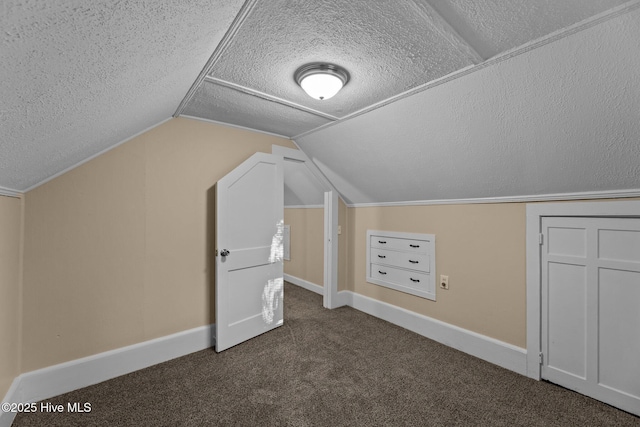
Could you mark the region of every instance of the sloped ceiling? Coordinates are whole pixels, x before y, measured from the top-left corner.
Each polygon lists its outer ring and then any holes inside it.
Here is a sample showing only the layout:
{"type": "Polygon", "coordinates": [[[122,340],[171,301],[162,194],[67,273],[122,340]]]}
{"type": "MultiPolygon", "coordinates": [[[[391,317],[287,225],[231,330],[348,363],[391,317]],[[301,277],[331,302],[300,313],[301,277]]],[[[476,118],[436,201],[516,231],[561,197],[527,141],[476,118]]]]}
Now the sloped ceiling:
{"type": "Polygon", "coordinates": [[[341,120],[389,101],[401,94],[465,68],[473,67],[507,51],[575,24],[624,3],[620,0],[454,0],[446,1],[408,0],[402,1],[302,0],[251,1],[247,12],[237,24],[231,37],[223,43],[205,73],[178,112],[185,115],[225,122],[295,138],[322,125],[341,120]],[[347,68],[351,80],[337,96],[323,101],[312,99],[303,92],[293,79],[295,69],[310,62],[331,62],[347,68]]]}
{"type": "Polygon", "coordinates": [[[98,0],[82,1],[3,0],[0,6],[0,187],[22,191],[134,135],[171,117],[243,5],[243,0],[135,1],[98,0]]]}
{"type": "MultiPolygon", "coordinates": [[[[348,202],[359,203],[552,193],[568,191],[629,188],[634,185],[628,155],[636,153],[627,142],[640,134],[630,125],[607,142],[606,162],[598,162],[574,153],[586,133],[573,132],[570,148],[558,149],[544,138],[555,138],[566,123],[584,123],[582,104],[592,102],[613,108],[613,113],[598,117],[598,109],[588,110],[610,130],[620,123],[619,110],[635,106],[636,98],[624,80],[635,65],[637,12],[639,1],[601,0],[408,0],[403,2],[331,0],[112,1],[66,1],[10,0],[3,3],[0,61],[0,186],[22,192],[176,114],[240,126],[293,138],[334,183],[348,202]],[[297,67],[312,61],[334,62],[348,69],[352,80],[331,100],[317,101],[307,97],[292,79],[297,67]],[[555,133],[531,137],[544,124],[526,122],[539,117],[511,111],[544,110],[548,97],[563,109],[548,110],[574,115],[558,121],[555,133]],[[596,75],[611,70],[617,77],[610,83],[621,102],[602,103],[603,98],[583,94],[596,75]],[[541,150],[558,153],[567,163],[550,162],[529,163],[525,154],[538,157],[541,150]],[[573,102],[555,93],[569,84],[580,102],[573,102]],[[582,61],[605,54],[606,59],[586,64],[592,72],[581,73],[582,61]],[[573,162],[599,171],[591,178],[582,166],[572,173],[573,162]],[[605,40],[598,42],[580,35],[591,31],[605,40]],[[573,46],[549,51],[550,46],[561,45],[573,39],[573,46]],[[613,23],[622,19],[626,27],[619,32],[613,23]],[[607,60],[610,64],[605,71],[597,69],[607,60]],[[614,64],[623,61],[622,72],[614,64]],[[622,49],[614,37],[622,38],[622,49]]],[[[601,96],[611,95],[610,89],[601,88],[601,96]]]]}
{"type": "Polygon", "coordinates": [[[457,201],[468,202],[604,197],[640,195],[640,56],[634,53],[640,51],[640,7],[547,44],[493,61],[489,65],[427,90],[296,139],[297,143],[339,190],[347,203],[356,204],[398,203],[408,201],[432,203],[457,201]]]}
{"type": "Polygon", "coordinates": [[[317,180],[306,166],[300,162],[284,160],[284,203],[285,207],[319,207],[324,205],[324,192],[328,190],[317,180]]]}
{"type": "Polygon", "coordinates": [[[333,183],[349,204],[414,201],[441,201],[455,199],[526,199],[563,193],[579,193],[612,192],[627,190],[640,195],[640,56],[630,52],[640,52],[640,9],[456,79],[298,139],[297,143],[333,183]]]}

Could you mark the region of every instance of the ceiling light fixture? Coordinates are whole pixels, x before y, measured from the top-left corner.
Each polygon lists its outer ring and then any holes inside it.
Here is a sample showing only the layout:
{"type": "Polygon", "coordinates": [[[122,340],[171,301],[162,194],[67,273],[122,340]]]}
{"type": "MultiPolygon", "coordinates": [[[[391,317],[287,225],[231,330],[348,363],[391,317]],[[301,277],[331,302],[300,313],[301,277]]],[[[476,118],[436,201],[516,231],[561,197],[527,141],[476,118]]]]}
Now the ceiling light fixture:
{"type": "Polygon", "coordinates": [[[338,93],[349,80],[349,73],[343,68],[336,65],[325,63],[310,63],[298,68],[294,74],[294,79],[310,97],[320,100],[326,100],[338,93]]]}

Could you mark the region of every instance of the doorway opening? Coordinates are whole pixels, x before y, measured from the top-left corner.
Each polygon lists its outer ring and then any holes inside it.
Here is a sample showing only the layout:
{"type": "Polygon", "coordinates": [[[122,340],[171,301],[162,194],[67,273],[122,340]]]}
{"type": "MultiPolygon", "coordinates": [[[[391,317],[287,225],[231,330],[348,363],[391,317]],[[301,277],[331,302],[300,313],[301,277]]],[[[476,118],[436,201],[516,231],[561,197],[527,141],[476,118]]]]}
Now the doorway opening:
{"type": "Polygon", "coordinates": [[[285,260],[285,280],[312,291],[323,295],[323,305],[327,308],[335,308],[339,305],[337,299],[338,265],[338,193],[319,170],[302,151],[274,145],[271,153],[283,156],[284,164],[284,189],[285,225],[292,226],[291,234],[296,242],[305,244],[306,256],[301,259],[301,248],[294,248],[294,255],[297,259],[285,260]],[[295,224],[287,224],[288,220],[295,224]]]}

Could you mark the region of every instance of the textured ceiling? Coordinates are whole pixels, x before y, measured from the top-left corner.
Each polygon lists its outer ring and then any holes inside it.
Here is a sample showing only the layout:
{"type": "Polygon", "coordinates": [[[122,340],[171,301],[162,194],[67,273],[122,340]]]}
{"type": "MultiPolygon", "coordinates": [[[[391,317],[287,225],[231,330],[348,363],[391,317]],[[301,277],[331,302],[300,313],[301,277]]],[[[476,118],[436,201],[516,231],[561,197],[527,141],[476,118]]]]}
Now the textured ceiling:
{"type": "Polygon", "coordinates": [[[228,1],[197,0],[187,1],[124,1],[102,0],[81,1],[3,0],[0,10],[0,187],[18,190],[24,190],[158,123],[171,117],[242,6],[243,0],[228,1]]]}
{"type": "Polygon", "coordinates": [[[305,164],[297,161],[284,160],[284,203],[285,207],[305,206],[323,206],[325,188],[313,175],[305,164]]]}
{"type": "Polygon", "coordinates": [[[568,193],[584,197],[640,194],[640,55],[631,52],[640,52],[640,4],[636,4],[626,12],[545,45],[524,52],[453,80],[297,139],[297,144],[319,167],[349,204],[401,203],[407,201],[434,203],[444,200],[478,201],[547,199],[553,195],[568,193]]]}
{"type": "Polygon", "coordinates": [[[453,0],[447,1],[407,0],[403,1],[329,0],[272,0],[248,2],[248,10],[224,45],[220,46],[214,59],[206,70],[207,77],[198,82],[178,113],[252,128],[293,138],[327,123],[343,119],[386,102],[401,94],[460,70],[480,64],[495,56],[565,28],[624,3],[620,0],[453,0]],[[308,97],[294,81],[293,75],[298,66],[317,61],[334,63],[347,68],[352,79],[339,94],[329,100],[319,101],[308,97]]]}
{"type": "MultiPolygon", "coordinates": [[[[310,152],[310,141],[352,143],[352,155],[360,155],[370,148],[354,139],[352,132],[323,133],[337,126],[342,130],[358,124],[366,132],[372,123],[356,120],[363,114],[386,110],[385,123],[397,120],[392,114],[403,114],[412,119],[407,126],[419,129],[426,116],[385,107],[418,95],[426,99],[449,76],[464,77],[463,69],[483,76],[485,65],[519,47],[634,3],[617,0],[407,0],[403,1],[329,0],[192,0],[187,2],[126,0],[65,1],[4,0],[0,16],[0,192],[26,190],[174,115],[192,116],[295,138],[310,152]],[[352,79],[340,93],[330,100],[318,101],[308,98],[292,79],[295,69],[310,61],[330,61],[346,67],[352,79]],[[318,136],[335,137],[341,141],[318,141],[318,136]]],[[[389,200],[388,194],[415,201],[419,190],[372,195],[360,182],[368,174],[355,172],[354,180],[341,183],[355,201],[389,200]]],[[[330,151],[329,146],[313,160],[325,163],[325,172],[349,175],[341,165],[355,166],[342,150],[330,151]]],[[[401,142],[389,156],[400,166],[407,158],[399,153],[415,144],[416,135],[402,134],[411,140],[404,146],[401,142]]],[[[469,152],[450,151],[445,155],[465,158],[469,152]]],[[[497,99],[491,91],[481,94],[489,100],[497,99]]],[[[469,104],[484,109],[488,106],[474,101],[469,104]]]]}

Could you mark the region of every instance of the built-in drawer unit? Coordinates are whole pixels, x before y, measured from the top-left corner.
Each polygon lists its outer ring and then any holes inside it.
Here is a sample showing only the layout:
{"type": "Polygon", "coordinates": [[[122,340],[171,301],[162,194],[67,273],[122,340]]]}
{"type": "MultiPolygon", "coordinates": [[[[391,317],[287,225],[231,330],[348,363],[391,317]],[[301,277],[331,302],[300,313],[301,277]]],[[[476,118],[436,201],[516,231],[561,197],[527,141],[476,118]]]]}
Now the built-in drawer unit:
{"type": "Polygon", "coordinates": [[[382,250],[384,249],[371,248],[371,262],[374,263],[397,267],[405,268],[413,270],[423,271],[428,273],[430,270],[429,261],[430,263],[430,256],[426,254],[413,253],[402,251],[382,250]]]}
{"type": "Polygon", "coordinates": [[[413,253],[427,253],[427,247],[425,241],[414,239],[393,238],[382,235],[372,235],[370,239],[371,247],[375,248],[405,251],[413,253]]]}
{"type": "Polygon", "coordinates": [[[366,280],[371,283],[390,288],[425,298],[435,300],[435,236],[430,234],[405,233],[374,230],[367,230],[367,265],[366,280]]]}

